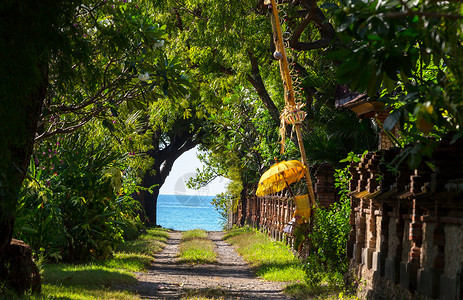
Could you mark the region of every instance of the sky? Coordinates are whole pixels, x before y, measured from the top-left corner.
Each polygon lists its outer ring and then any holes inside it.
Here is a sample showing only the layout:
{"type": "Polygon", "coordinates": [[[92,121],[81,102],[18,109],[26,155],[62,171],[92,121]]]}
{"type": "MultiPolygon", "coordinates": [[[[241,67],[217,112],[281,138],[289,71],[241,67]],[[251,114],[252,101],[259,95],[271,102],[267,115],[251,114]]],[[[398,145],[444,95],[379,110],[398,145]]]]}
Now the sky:
{"type": "Polygon", "coordinates": [[[217,178],[205,187],[198,190],[187,189],[185,182],[191,177],[195,175],[197,168],[202,169],[202,164],[195,154],[199,151],[195,148],[186,152],[176,160],[170,173],[160,190],[160,194],[178,195],[179,194],[189,195],[214,196],[219,193],[225,192],[225,186],[229,181],[228,179],[221,177],[217,178]]]}

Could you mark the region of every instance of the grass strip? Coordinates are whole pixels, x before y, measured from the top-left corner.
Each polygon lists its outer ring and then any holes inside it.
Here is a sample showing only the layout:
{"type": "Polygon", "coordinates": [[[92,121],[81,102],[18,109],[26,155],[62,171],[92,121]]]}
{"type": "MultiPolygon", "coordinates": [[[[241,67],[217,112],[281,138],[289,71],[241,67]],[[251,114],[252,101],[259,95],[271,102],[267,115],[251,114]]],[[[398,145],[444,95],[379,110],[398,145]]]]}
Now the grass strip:
{"type": "Polygon", "coordinates": [[[196,238],[200,238],[207,239],[208,237],[208,235],[206,231],[201,229],[195,229],[187,231],[186,231],[182,233],[182,241],[187,241],[196,238]]]}
{"type": "Polygon", "coordinates": [[[293,282],[295,283],[305,281],[305,273],[302,265],[296,256],[294,255],[289,247],[283,243],[275,241],[266,235],[258,231],[248,227],[242,227],[244,228],[234,229],[228,232],[224,237],[225,240],[236,246],[237,252],[242,255],[245,260],[254,268],[257,276],[263,279],[271,281],[293,282]]]}
{"type": "Polygon", "coordinates": [[[169,235],[168,230],[164,229],[156,228],[154,229],[148,229],[146,233],[134,240],[125,242],[122,246],[117,249],[111,259],[82,264],[45,264],[43,276],[42,294],[30,296],[26,295],[21,299],[80,299],[84,300],[89,299],[140,299],[138,295],[125,291],[121,291],[110,289],[116,285],[127,284],[133,284],[137,282],[136,275],[132,272],[138,272],[146,270],[154,260],[154,255],[163,248],[169,235]]]}
{"type": "Polygon", "coordinates": [[[208,263],[212,263],[216,262],[217,257],[217,253],[215,251],[215,245],[212,241],[207,238],[207,232],[199,229],[195,229],[182,233],[182,240],[179,246],[179,262],[182,263],[203,264],[208,263]]]}

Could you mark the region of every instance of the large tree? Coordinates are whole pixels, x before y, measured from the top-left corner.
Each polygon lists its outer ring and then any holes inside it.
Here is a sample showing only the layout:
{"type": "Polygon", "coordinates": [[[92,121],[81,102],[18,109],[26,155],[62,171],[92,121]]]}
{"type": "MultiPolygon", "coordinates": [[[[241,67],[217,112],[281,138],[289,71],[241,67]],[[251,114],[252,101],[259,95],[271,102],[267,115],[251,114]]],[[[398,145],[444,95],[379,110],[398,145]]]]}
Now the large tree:
{"type": "Polygon", "coordinates": [[[0,3],[0,51],[2,58],[0,69],[4,75],[0,83],[0,123],[0,282],[8,280],[10,267],[8,253],[13,231],[18,196],[30,159],[34,143],[54,135],[72,132],[90,121],[99,119],[109,129],[113,129],[111,120],[117,116],[119,104],[126,103],[129,110],[146,109],[146,103],[168,96],[177,97],[184,94],[186,81],[169,62],[162,50],[164,29],[153,22],[152,16],[142,1],[130,5],[124,1],[17,1],[7,0],[0,3]]]}
{"type": "Polygon", "coordinates": [[[39,118],[47,93],[49,68],[48,64],[53,52],[58,50],[63,34],[59,29],[69,27],[72,14],[77,4],[71,1],[7,1],[0,3],[0,51],[2,58],[0,65],[0,69],[3,75],[0,84],[0,99],[1,103],[0,116],[0,241],[0,281],[4,282],[9,277],[8,260],[7,254],[12,236],[17,202],[20,188],[25,175],[31,154],[39,118]]]}
{"type": "Polygon", "coordinates": [[[197,124],[195,127],[191,119],[178,119],[169,130],[164,131],[160,129],[156,129],[152,135],[152,140],[151,149],[147,153],[149,157],[153,159],[154,162],[151,168],[144,175],[142,181],[142,185],[146,190],[141,191],[140,198],[145,210],[145,220],[148,225],[157,225],[157,199],[159,195],[159,191],[173,167],[174,162],[184,153],[192,149],[200,143],[205,134],[207,134],[207,129],[197,124]]]}

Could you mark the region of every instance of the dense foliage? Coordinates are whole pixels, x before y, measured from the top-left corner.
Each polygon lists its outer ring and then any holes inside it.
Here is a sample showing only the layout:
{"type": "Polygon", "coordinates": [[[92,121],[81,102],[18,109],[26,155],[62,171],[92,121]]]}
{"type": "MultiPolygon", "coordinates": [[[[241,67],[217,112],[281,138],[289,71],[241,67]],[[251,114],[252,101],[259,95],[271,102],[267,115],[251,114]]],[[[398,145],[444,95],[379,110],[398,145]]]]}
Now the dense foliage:
{"type": "MultiPolygon", "coordinates": [[[[143,175],[155,162],[147,153],[152,147],[153,130],[150,125],[161,123],[168,113],[163,111],[148,116],[150,104],[169,98],[174,101],[187,92],[188,80],[183,71],[178,60],[166,56],[163,50],[166,36],[165,27],[153,22],[152,13],[147,2],[128,3],[124,1],[89,1],[89,3],[69,3],[69,7],[55,7],[55,9],[69,9],[58,23],[42,22],[40,29],[46,30],[51,26],[58,26],[60,33],[55,36],[52,44],[43,43],[42,55],[48,68],[42,79],[47,83],[37,101],[40,108],[31,122],[37,122],[38,127],[27,128],[29,141],[35,140],[34,150],[20,159],[27,159],[28,172],[21,170],[26,176],[16,208],[14,204],[17,199],[4,199],[0,202],[10,209],[2,209],[0,219],[9,222],[15,218],[9,218],[16,213],[15,237],[23,239],[37,251],[42,251],[49,257],[56,259],[75,260],[109,257],[116,246],[123,242],[124,236],[138,234],[138,216],[143,210],[138,201],[134,201],[133,196],[157,186],[153,183],[145,188],[139,187],[143,175]]],[[[28,2],[21,8],[25,11],[33,8],[28,2]]],[[[5,10],[12,9],[9,4],[0,7],[5,10]]],[[[50,33],[42,32],[36,36],[38,41],[42,35],[50,33]]],[[[15,168],[20,170],[21,164],[14,162],[15,168]]],[[[12,129],[10,135],[21,136],[12,129]]],[[[30,106],[26,105],[22,109],[28,110],[30,106]]],[[[17,124],[19,130],[24,127],[17,124]]],[[[22,76],[31,79],[35,77],[22,76]]]]}
{"type": "MultiPolygon", "coordinates": [[[[240,197],[241,187],[245,187],[245,193],[251,193],[259,177],[274,161],[275,156],[280,160],[298,158],[297,143],[289,125],[285,153],[280,154],[278,125],[280,111],[284,108],[283,89],[277,62],[272,55],[274,45],[269,37],[272,33],[267,7],[260,1],[247,1],[243,3],[208,1],[179,1],[181,2],[157,3],[158,19],[168,24],[169,40],[167,51],[182,58],[191,72],[193,82],[199,83],[194,87],[200,91],[196,95],[215,129],[215,134],[212,139],[203,139],[201,146],[208,154],[201,156],[207,166],[196,179],[196,186],[208,183],[217,176],[225,176],[236,182],[229,190],[232,199],[240,197]]],[[[372,149],[376,146],[376,124],[366,120],[358,122],[350,112],[335,109],[336,90],[335,69],[336,64],[325,58],[321,48],[328,47],[330,43],[308,49],[295,45],[287,51],[291,61],[291,72],[296,88],[297,100],[305,104],[304,109],[308,116],[303,126],[304,140],[310,162],[331,162],[335,164],[351,150],[362,152],[365,148],[372,149]]],[[[307,3],[296,2],[280,5],[284,34],[311,39],[319,39],[319,30],[305,23],[300,25],[304,33],[297,33],[295,29],[300,19],[300,13],[306,13],[307,3]]],[[[216,202],[221,205],[232,200],[221,196],[216,202]]],[[[317,14],[324,14],[316,7],[317,14]]],[[[317,25],[325,27],[324,21],[317,25]]]]}
{"type": "Polygon", "coordinates": [[[59,260],[79,260],[91,258],[105,258],[111,255],[114,248],[123,242],[124,229],[136,227],[137,213],[141,205],[130,196],[137,190],[134,176],[127,171],[130,157],[117,152],[112,148],[110,136],[99,141],[92,137],[96,132],[82,130],[64,138],[57,138],[41,144],[30,164],[29,175],[24,184],[18,207],[15,236],[24,240],[36,251],[44,251],[46,256],[59,260]]]}
{"type": "Polygon", "coordinates": [[[393,110],[384,123],[384,128],[389,131],[397,125],[401,132],[398,146],[413,143],[404,153],[408,155],[410,167],[417,167],[424,156],[430,156],[436,140],[451,131],[454,140],[461,137],[462,115],[461,102],[463,82],[462,83],[463,65],[461,59],[463,50],[461,36],[462,28],[461,3],[437,1],[357,1],[347,0],[328,5],[336,19],[338,34],[344,46],[329,54],[329,57],[343,61],[335,73],[339,81],[350,85],[352,89],[362,92],[366,91],[370,97],[385,103],[393,110]]]}

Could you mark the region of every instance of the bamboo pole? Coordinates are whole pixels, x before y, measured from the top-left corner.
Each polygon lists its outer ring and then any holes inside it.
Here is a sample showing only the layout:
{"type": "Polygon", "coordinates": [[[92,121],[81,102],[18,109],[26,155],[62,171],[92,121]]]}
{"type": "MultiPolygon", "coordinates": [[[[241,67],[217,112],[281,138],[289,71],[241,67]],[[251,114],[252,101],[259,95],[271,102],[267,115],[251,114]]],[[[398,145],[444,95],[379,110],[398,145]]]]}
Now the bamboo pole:
{"type": "MultiPolygon", "coordinates": [[[[291,106],[295,106],[294,92],[292,84],[292,80],[290,75],[289,66],[283,41],[282,33],[278,14],[277,5],[275,0],[270,1],[272,8],[271,20],[274,33],[274,42],[276,50],[281,53],[282,57],[279,61],[280,71],[282,78],[284,87],[285,95],[285,103],[291,106]]],[[[303,142],[301,129],[299,123],[294,125],[297,137],[299,148],[301,155],[302,161],[306,168],[305,176],[308,188],[309,198],[311,202],[312,206],[315,206],[315,199],[312,182],[306,155],[305,148],[303,142]]]]}
{"type": "Polygon", "coordinates": [[[272,10],[272,14],[271,19],[273,28],[276,32],[276,37],[274,34],[274,42],[276,50],[282,54],[282,58],[279,61],[280,66],[280,70],[283,82],[285,93],[285,103],[295,106],[294,94],[291,77],[290,75],[289,66],[283,41],[282,33],[278,15],[277,6],[275,0],[271,0],[272,10]]]}

